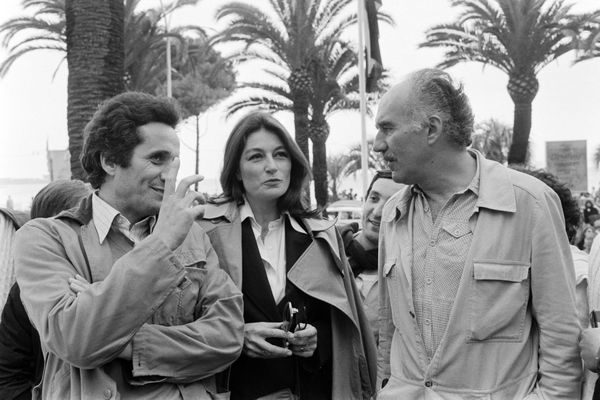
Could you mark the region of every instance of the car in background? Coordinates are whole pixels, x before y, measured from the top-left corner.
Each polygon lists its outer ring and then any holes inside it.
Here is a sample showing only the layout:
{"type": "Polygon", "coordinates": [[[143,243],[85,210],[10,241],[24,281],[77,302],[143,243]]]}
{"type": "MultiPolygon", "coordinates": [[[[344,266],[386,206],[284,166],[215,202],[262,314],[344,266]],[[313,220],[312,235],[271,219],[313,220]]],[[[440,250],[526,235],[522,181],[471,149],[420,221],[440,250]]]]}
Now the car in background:
{"type": "Polygon", "coordinates": [[[326,209],[326,214],[328,219],[337,219],[336,224],[341,225],[357,222],[360,229],[362,218],[362,202],[357,200],[339,200],[330,204],[326,209]]]}

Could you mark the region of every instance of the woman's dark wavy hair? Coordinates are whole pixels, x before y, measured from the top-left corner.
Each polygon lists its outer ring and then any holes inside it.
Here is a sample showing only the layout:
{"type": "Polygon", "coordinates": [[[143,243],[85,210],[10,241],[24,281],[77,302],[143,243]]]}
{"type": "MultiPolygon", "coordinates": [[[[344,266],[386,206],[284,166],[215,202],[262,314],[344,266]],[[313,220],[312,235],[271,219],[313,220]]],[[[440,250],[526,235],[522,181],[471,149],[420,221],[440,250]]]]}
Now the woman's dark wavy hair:
{"type": "Polygon", "coordinates": [[[137,128],[152,122],[164,123],[174,129],[179,121],[179,113],[177,105],[173,100],[139,92],[127,92],[118,95],[102,103],[84,130],[84,142],[81,157],[83,167],[87,174],[87,179],[94,188],[99,188],[105,180],[106,173],[101,164],[101,154],[108,161],[125,168],[129,166],[134,148],[140,144],[142,140],[138,133],[137,128]]]}
{"type": "Polygon", "coordinates": [[[32,219],[37,218],[46,218],[54,216],[65,210],[75,207],[83,198],[92,193],[91,188],[85,183],[79,180],[56,180],[48,184],[37,193],[33,200],[30,213],[32,219]]]}
{"type": "Polygon", "coordinates": [[[223,191],[222,196],[235,202],[238,206],[244,203],[244,187],[242,182],[239,178],[240,160],[249,136],[253,133],[263,129],[276,135],[281,141],[288,152],[291,162],[290,183],[287,191],[278,201],[279,211],[286,211],[295,216],[314,217],[318,215],[318,210],[310,210],[304,201],[304,191],[312,176],[308,161],[282,124],[269,113],[257,111],[245,115],[233,128],[226,143],[225,148],[223,168],[220,177],[220,181],[223,191]]]}
{"type": "Polygon", "coordinates": [[[530,169],[518,166],[512,166],[511,168],[532,176],[540,180],[556,192],[560,200],[565,220],[565,227],[568,239],[571,241],[575,235],[581,223],[581,213],[577,202],[573,197],[569,188],[554,175],[542,169],[530,169]]]}

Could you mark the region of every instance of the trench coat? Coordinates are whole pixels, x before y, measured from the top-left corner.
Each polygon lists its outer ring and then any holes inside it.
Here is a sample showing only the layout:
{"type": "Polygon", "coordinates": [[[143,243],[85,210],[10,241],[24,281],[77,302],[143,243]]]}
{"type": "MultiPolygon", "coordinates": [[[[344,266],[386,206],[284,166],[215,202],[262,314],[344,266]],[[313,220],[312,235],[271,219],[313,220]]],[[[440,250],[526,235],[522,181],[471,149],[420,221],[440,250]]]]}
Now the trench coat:
{"type": "MultiPolygon", "coordinates": [[[[308,227],[306,234],[311,236],[313,240],[306,250],[288,271],[287,279],[305,293],[326,303],[331,306],[333,372],[332,370],[332,399],[368,399],[373,395],[376,381],[376,349],[357,289],[343,249],[343,243],[332,221],[312,219],[304,219],[302,225],[308,227]]],[[[200,223],[207,234],[218,256],[220,266],[227,272],[238,287],[242,288],[242,231],[239,208],[232,202],[217,205],[209,204],[200,223]]]]}
{"type": "Polygon", "coordinates": [[[39,334],[45,361],[42,384],[34,389],[33,398],[54,399],[120,399],[119,377],[113,372],[121,365],[129,375],[130,392],[147,385],[171,385],[185,399],[211,399],[216,392],[215,374],[227,368],[240,355],[243,338],[242,294],[227,275],[218,268],[217,258],[204,232],[195,224],[180,247],[172,251],[159,239],[150,235],[115,261],[107,240],[101,243],[94,223],[90,196],[82,201],[78,207],[64,212],[55,217],[32,220],[18,231],[15,246],[15,265],[23,302],[28,314],[39,334]],[[92,285],[76,296],[70,289],[68,279],[79,273],[92,285]],[[128,344],[132,343],[132,360],[128,364],[116,358],[128,344]]]}

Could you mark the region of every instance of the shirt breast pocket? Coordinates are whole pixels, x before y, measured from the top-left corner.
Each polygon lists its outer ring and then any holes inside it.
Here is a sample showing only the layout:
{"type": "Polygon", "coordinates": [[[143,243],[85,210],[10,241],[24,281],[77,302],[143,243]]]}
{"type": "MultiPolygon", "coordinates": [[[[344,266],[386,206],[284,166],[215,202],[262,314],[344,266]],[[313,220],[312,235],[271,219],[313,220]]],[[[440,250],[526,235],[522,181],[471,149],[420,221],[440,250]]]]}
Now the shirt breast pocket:
{"type": "Polygon", "coordinates": [[[470,309],[467,342],[476,342],[488,340],[512,342],[521,341],[523,336],[530,290],[529,264],[486,261],[482,262],[475,261],[473,267],[473,275],[471,293],[469,304],[470,309]]]}
{"type": "Polygon", "coordinates": [[[400,312],[402,301],[402,289],[406,290],[406,285],[403,283],[400,275],[402,271],[396,259],[385,261],[383,270],[383,274],[387,288],[389,300],[392,316],[392,320],[395,326],[399,326],[400,322],[400,312]]]}

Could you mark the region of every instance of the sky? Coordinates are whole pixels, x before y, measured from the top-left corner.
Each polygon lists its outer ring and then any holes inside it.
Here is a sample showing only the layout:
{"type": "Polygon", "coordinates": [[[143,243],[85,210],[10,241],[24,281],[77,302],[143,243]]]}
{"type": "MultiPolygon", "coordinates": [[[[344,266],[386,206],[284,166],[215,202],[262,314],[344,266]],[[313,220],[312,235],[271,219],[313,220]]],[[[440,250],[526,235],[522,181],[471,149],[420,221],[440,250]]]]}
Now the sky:
{"type": "MultiPolygon", "coordinates": [[[[66,115],[67,93],[67,70],[66,61],[59,67],[53,80],[53,75],[63,55],[52,51],[41,51],[20,58],[4,78],[0,78],[0,178],[41,178],[48,174],[46,163],[46,149],[66,149],[68,144],[66,115]]],[[[533,104],[533,116],[531,138],[532,162],[537,167],[545,167],[545,141],[587,140],[589,188],[599,187],[600,176],[593,163],[593,153],[600,143],[600,58],[575,64],[573,55],[567,55],[543,69],[538,76],[540,88],[533,104]]],[[[403,75],[420,68],[432,67],[442,59],[443,51],[438,49],[417,49],[427,28],[440,23],[451,22],[456,13],[448,0],[383,0],[383,9],[393,16],[396,23],[394,27],[382,26],[380,36],[382,56],[385,67],[390,69],[391,83],[399,82],[403,75]]],[[[447,71],[464,84],[474,110],[476,121],[483,121],[492,117],[512,126],[513,104],[506,90],[507,76],[495,68],[474,63],[454,66],[447,71]]],[[[218,191],[215,181],[221,169],[224,143],[236,119],[225,120],[222,105],[217,105],[201,118],[200,171],[207,178],[203,190],[214,192],[218,191]]],[[[328,142],[328,154],[342,153],[360,140],[360,120],[357,112],[342,112],[330,117],[331,132],[328,142]]],[[[185,8],[171,18],[171,25],[199,24],[213,31],[219,27],[213,19],[215,7],[225,0],[200,0],[197,6],[185,8]]],[[[190,124],[183,124],[178,131],[182,144],[180,177],[194,173],[194,127],[190,124]]],[[[21,0],[2,0],[0,7],[0,23],[23,14],[21,0]]],[[[585,12],[600,8],[600,0],[572,0],[574,12],[585,12]]],[[[244,80],[257,72],[250,67],[238,69],[238,78],[244,80]]],[[[293,125],[291,113],[281,113],[277,116],[292,131],[293,125]]],[[[373,121],[367,119],[367,135],[372,138],[376,133],[373,121]]],[[[154,7],[161,3],[154,0],[141,0],[142,7],[154,7]]],[[[6,49],[0,49],[0,60],[6,56],[6,49]]],[[[349,37],[356,36],[357,32],[348,31],[349,37]]]]}

